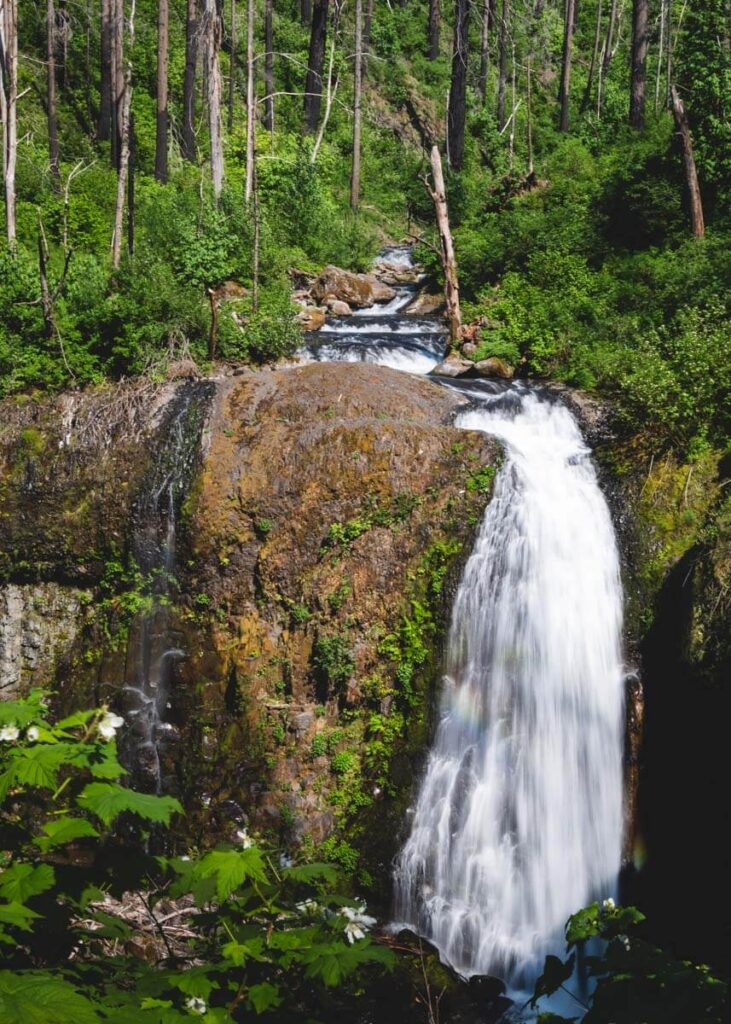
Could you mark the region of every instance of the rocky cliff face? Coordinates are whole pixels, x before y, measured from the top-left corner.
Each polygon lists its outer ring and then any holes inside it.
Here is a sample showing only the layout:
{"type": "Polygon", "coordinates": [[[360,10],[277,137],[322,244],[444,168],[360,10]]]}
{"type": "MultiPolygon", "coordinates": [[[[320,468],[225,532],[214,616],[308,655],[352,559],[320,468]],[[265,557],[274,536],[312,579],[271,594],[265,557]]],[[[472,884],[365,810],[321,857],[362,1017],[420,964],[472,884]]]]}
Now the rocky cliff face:
{"type": "Polygon", "coordinates": [[[0,624],[0,658],[4,685],[16,692],[37,684],[58,684],[65,705],[105,701],[130,710],[125,694],[139,685],[150,640],[172,658],[163,701],[148,731],[164,788],[181,794],[191,810],[189,824],[200,836],[233,832],[244,818],[287,843],[324,844],[326,855],[375,875],[391,854],[415,770],[424,751],[450,595],[489,496],[499,450],[481,435],[456,430],[450,423],[461,398],[432,382],[379,367],[346,364],[266,371],[208,382],[133,386],[53,401],[5,402],[0,440],[0,624]],[[169,487],[175,509],[175,564],[156,565],[154,555],[169,529],[161,494],[169,487]],[[187,476],[176,483],[158,468],[186,450],[187,476]],[[189,432],[187,447],[181,448],[180,429],[189,432]]]}

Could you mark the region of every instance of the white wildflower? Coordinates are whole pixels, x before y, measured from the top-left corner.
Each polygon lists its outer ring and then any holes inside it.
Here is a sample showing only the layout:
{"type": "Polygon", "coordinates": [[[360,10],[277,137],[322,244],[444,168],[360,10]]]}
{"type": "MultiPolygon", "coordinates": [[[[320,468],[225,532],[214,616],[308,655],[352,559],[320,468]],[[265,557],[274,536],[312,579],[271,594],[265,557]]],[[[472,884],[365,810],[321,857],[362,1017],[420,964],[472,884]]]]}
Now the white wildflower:
{"type": "Polygon", "coordinates": [[[37,726],[32,726],[27,729],[26,734],[26,738],[29,742],[33,743],[37,742],[40,736],[40,731],[37,726]]]}
{"type": "Polygon", "coordinates": [[[615,902],[613,898],[610,897],[603,900],[602,905],[602,910],[605,912],[609,912],[614,910],[616,906],[615,902]]]}
{"type": "Polygon", "coordinates": [[[343,907],[340,912],[347,920],[344,930],[346,937],[351,944],[357,939],[364,939],[366,932],[376,924],[376,919],[366,914],[365,913],[365,904],[361,904],[355,907],[343,907]]]}
{"type": "Polygon", "coordinates": [[[630,944],[631,946],[630,940],[628,936],[621,933],[618,937],[619,942],[623,945],[626,951],[630,952],[630,944]]]}
{"type": "Polygon", "coordinates": [[[19,738],[19,728],[12,722],[0,728],[0,741],[9,742],[13,742],[19,738]]]}
{"type": "Polygon", "coordinates": [[[279,864],[280,868],[285,869],[291,868],[294,863],[294,859],[284,852],[279,854],[279,864]]]}
{"type": "Polygon", "coordinates": [[[236,837],[239,841],[243,849],[247,849],[253,846],[253,840],[250,838],[246,829],[241,829],[236,832],[236,837]]]}
{"type": "Polygon", "coordinates": [[[98,730],[100,737],[106,741],[114,740],[117,730],[124,725],[124,719],[114,713],[107,711],[98,723],[98,730]]]}
{"type": "Polygon", "coordinates": [[[319,906],[317,902],[311,899],[307,899],[294,905],[297,912],[303,916],[314,916],[319,910],[319,906]]]}
{"type": "Polygon", "coordinates": [[[189,855],[184,855],[180,857],[180,860],[184,862],[189,862],[191,859],[189,855]]]}
{"type": "Polygon", "coordinates": [[[205,1015],[207,1011],[207,1004],[202,998],[193,996],[188,999],[185,1004],[190,1011],[199,1015],[205,1015]]]}
{"type": "Polygon", "coordinates": [[[354,922],[350,922],[344,927],[344,932],[350,944],[352,944],[357,940],[365,938],[365,933],[361,927],[354,922]]]}

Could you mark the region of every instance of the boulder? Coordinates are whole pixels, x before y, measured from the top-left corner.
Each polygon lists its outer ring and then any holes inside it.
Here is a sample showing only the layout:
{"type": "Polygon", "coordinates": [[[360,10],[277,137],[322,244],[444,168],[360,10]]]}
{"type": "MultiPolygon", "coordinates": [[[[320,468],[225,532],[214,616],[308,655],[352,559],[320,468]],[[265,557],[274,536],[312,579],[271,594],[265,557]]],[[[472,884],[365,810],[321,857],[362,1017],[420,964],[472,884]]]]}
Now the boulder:
{"type": "Polygon", "coordinates": [[[320,330],[326,321],[326,314],[325,310],[319,307],[305,307],[297,315],[297,319],[304,331],[313,332],[320,330]]]}
{"type": "Polygon", "coordinates": [[[416,297],[413,302],[408,305],[408,314],[421,315],[435,315],[443,312],[445,306],[444,295],[440,292],[421,291],[416,297]]]}
{"type": "Polygon", "coordinates": [[[311,295],[316,302],[321,303],[330,298],[339,300],[354,308],[370,307],[376,303],[390,301],[396,296],[394,289],[381,282],[374,274],[358,274],[341,269],[331,265],[325,268],[312,286],[311,295]]]}
{"type": "Polygon", "coordinates": [[[479,349],[479,346],[473,342],[467,342],[461,346],[461,352],[464,357],[473,361],[479,349]]]}
{"type": "Polygon", "coordinates": [[[348,303],[335,298],[329,298],[326,303],[327,309],[332,315],[340,317],[346,317],[352,315],[352,310],[348,303]]]}
{"type": "Polygon", "coordinates": [[[458,354],[453,352],[448,355],[445,360],[434,368],[431,372],[433,375],[444,376],[454,378],[465,376],[473,370],[473,362],[463,358],[458,354]]]}
{"type": "Polygon", "coordinates": [[[514,368],[498,357],[490,357],[473,364],[473,371],[478,375],[482,377],[496,377],[504,379],[511,379],[514,375],[514,368]]]}

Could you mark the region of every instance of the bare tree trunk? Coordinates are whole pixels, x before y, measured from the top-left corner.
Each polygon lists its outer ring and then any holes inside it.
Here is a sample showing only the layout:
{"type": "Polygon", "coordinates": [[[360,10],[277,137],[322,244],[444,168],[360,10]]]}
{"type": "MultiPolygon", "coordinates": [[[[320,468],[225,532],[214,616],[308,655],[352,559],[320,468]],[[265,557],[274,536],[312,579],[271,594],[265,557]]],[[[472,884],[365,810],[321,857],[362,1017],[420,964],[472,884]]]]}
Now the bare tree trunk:
{"type": "Polygon", "coordinates": [[[571,70],[572,44],[574,29],[575,7],[575,0],[566,0],[561,79],[559,95],[560,109],[560,119],[559,130],[567,133],[569,126],[570,84],[571,70]]]}
{"type": "Polygon", "coordinates": [[[367,75],[368,59],[370,48],[371,34],[373,15],[374,0],[366,0],[366,6],[364,19],[363,36],[363,43],[362,48],[363,52],[362,65],[362,73],[364,79],[367,75]]]}
{"type": "Polygon", "coordinates": [[[222,193],[224,175],[221,114],[221,81],[219,61],[219,54],[222,36],[222,21],[217,0],[203,0],[203,29],[205,45],[205,61],[210,147],[211,172],[214,196],[217,201],[222,193]]]}
{"type": "Polygon", "coordinates": [[[429,59],[434,60],[438,58],[440,53],[440,32],[441,10],[441,4],[440,0],[429,0],[428,44],[428,53],[429,59]]]}
{"type": "Polygon", "coordinates": [[[456,0],[456,10],[451,79],[448,109],[448,146],[450,166],[455,170],[460,170],[463,162],[466,118],[466,95],[469,48],[469,19],[470,7],[469,0],[456,0]]]}
{"type": "Polygon", "coordinates": [[[312,5],[311,0],[300,0],[300,18],[302,27],[306,28],[310,27],[312,16],[312,5]]]}
{"type": "MultiPolygon", "coordinates": [[[[123,87],[120,116],[121,130],[117,192],[115,208],[114,228],[112,238],[112,266],[115,271],[120,266],[122,242],[125,200],[127,192],[130,157],[132,79],[132,61],[129,55],[134,39],[135,0],[132,0],[128,26],[128,55],[124,72],[123,87]]],[[[122,22],[119,43],[120,50],[122,45],[124,26],[122,22]]]]}
{"type": "Polygon", "coordinates": [[[692,234],[696,238],[703,238],[705,233],[703,209],[701,196],[693,150],[692,139],[683,102],[679,95],[676,87],[672,84],[671,89],[672,108],[676,125],[682,144],[684,169],[689,196],[692,234]]]}
{"type": "Polygon", "coordinates": [[[17,156],[17,110],[18,88],[18,15],[17,0],[0,0],[0,112],[2,116],[3,134],[3,168],[6,218],[6,234],[9,245],[14,248],[16,240],[16,197],[15,180],[17,156]]]}
{"type": "Polygon", "coordinates": [[[354,66],[354,107],[353,130],[353,144],[350,203],[352,210],[356,211],[359,205],[360,193],[361,153],[361,115],[362,93],[362,0],[355,0],[355,43],[354,66]]]}
{"type": "Polygon", "coordinates": [[[70,79],[69,69],[68,52],[71,25],[71,21],[67,8],[67,0],[59,0],[59,9],[57,13],[57,25],[56,38],[57,42],[56,53],[56,69],[59,88],[63,90],[69,87],[70,79]]]}
{"type": "Polygon", "coordinates": [[[489,64],[489,41],[491,26],[491,17],[492,13],[491,0],[483,0],[481,28],[480,58],[479,81],[479,91],[483,104],[486,103],[488,70],[489,64]]]}
{"type": "Polygon", "coordinates": [[[305,133],[312,134],[317,128],[320,116],[322,89],[322,75],[326,42],[328,12],[329,8],[329,0],[314,0],[308,60],[308,67],[305,85],[304,107],[305,133]]]}
{"type": "Polygon", "coordinates": [[[605,87],[613,55],[612,47],[614,39],[617,17],[618,0],[611,0],[610,11],[605,40],[603,48],[603,53],[600,70],[600,87],[597,108],[600,117],[603,106],[603,92],[601,86],[602,82],[605,87]]]}
{"type": "Polygon", "coordinates": [[[434,205],[438,231],[440,236],[440,253],[445,285],[445,296],[450,332],[450,345],[455,346],[459,341],[461,325],[461,317],[457,268],[450,226],[441,159],[438,146],[433,145],[430,154],[433,184],[434,188],[428,187],[434,205]]]}
{"type": "Polygon", "coordinates": [[[512,172],[513,166],[515,133],[517,117],[517,111],[519,104],[517,97],[516,80],[517,72],[515,54],[515,43],[513,39],[512,44],[512,65],[511,88],[511,107],[510,124],[509,147],[509,167],[512,172]]]}
{"type": "Polygon", "coordinates": [[[313,166],[316,162],[319,150],[322,143],[339,83],[337,79],[333,82],[333,77],[335,53],[335,48],[337,33],[337,22],[333,28],[333,33],[330,48],[326,86],[326,101],[324,114],[311,155],[311,163],[313,166]]]}
{"type": "Polygon", "coordinates": [[[130,111],[129,136],[129,159],[127,183],[127,245],[129,256],[133,255],[135,246],[135,181],[136,159],[136,142],[134,113],[130,111]]]}
{"type": "Polygon", "coordinates": [[[647,0],[633,0],[632,48],[631,63],[630,104],[629,120],[632,127],[640,131],[644,129],[645,117],[646,61],[648,42],[648,11],[647,0]]]}
{"type": "Polygon", "coordinates": [[[509,0],[502,0],[501,15],[498,40],[499,48],[499,65],[497,111],[497,118],[498,130],[502,131],[505,126],[505,99],[507,76],[508,23],[510,15],[509,0]]]}
{"type": "Polygon", "coordinates": [[[101,0],[100,53],[100,106],[97,133],[99,141],[108,141],[111,136],[112,114],[112,26],[112,0],[101,0]]]}
{"type": "Polygon", "coordinates": [[[185,65],[183,89],[183,115],[181,151],[184,158],[195,164],[196,156],[195,131],[195,107],[196,73],[199,34],[198,13],[198,0],[187,0],[186,27],[186,44],[185,65]]]}
{"type": "Polygon", "coordinates": [[[254,6],[255,0],[248,0],[247,11],[247,111],[245,198],[247,208],[252,199],[254,187],[255,171],[255,150],[256,108],[254,50],[254,6]]]}
{"type": "Polygon", "coordinates": [[[586,86],[581,105],[581,112],[585,111],[588,107],[591,101],[591,95],[593,87],[595,73],[597,69],[599,58],[601,30],[602,10],[602,0],[597,0],[597,12],[596,16],[594,40],[590,65],[586,86]]]}
{"type": "Polygon", "coordinates": [[[254,230],[252,260],[252,285],[251,296],[252,312],[257,313],[259,305],[259,282],[260,260],[260,212],[258,194],[258,186],[256,172],[256,167],[255,170],[253,200],[253,216],[254,230]]]}
{"type": "Polygon", "coordinates": [[[55,36],[56,18],[54,0],[47,0],[47,117],[50,172],[55,179],[59,180],[59,154],[56,85],[55,36]]]}
{"type": "Polygon", "coordinates": [[[528,175],[532,176],[534,172],[533,144],[532,129],[532,91],[531,80],[532,76],[531,61],[529,58],[527,69],[527,135],[528,175]]]}
{"type": "Polygon", "coordinates": [[[169,28],[169,15],[168,0],[158,0],[158,42],[157,65],[157,99],[156,132],[155,176],[158,181],[164,183],[168,180],[168,44],[169,28]]]}
{"type": "Polygon", "coordinates": [[[264,125],[268,131],[274,131],[274,64],[273,41],[273,0],[265,0],[265,7],[264,11],[265,19],[264,31],[265,43],[264,78],[265,92],[265,102],[264,125]]]}
{"type": "Polygon", "coordinates": [[[231,0],[231,19],[230,42],[230,70],[228,86],[228,101],[227,126],[230,133],[233,129],[236,82],[237,36],[237,21],[236,0],[231,0]]]}

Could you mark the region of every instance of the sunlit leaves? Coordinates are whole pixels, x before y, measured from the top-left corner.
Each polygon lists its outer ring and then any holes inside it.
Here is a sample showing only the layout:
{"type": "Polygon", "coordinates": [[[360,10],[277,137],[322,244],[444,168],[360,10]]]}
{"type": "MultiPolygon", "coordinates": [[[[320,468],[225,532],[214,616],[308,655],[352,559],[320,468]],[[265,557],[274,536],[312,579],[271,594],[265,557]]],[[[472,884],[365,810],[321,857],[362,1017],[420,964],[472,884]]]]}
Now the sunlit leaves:
{"type": "Polygon", "coordinates": [[[182,812],[182,808],[177,800],[171,797],[139,793],[115,783],[89,783],[82,791],[77,800],[78,805],[96,816],[104,825],[109,826],[123,813],[132,813],[145,820],[168,825],[173,813],[182,812]]]}

